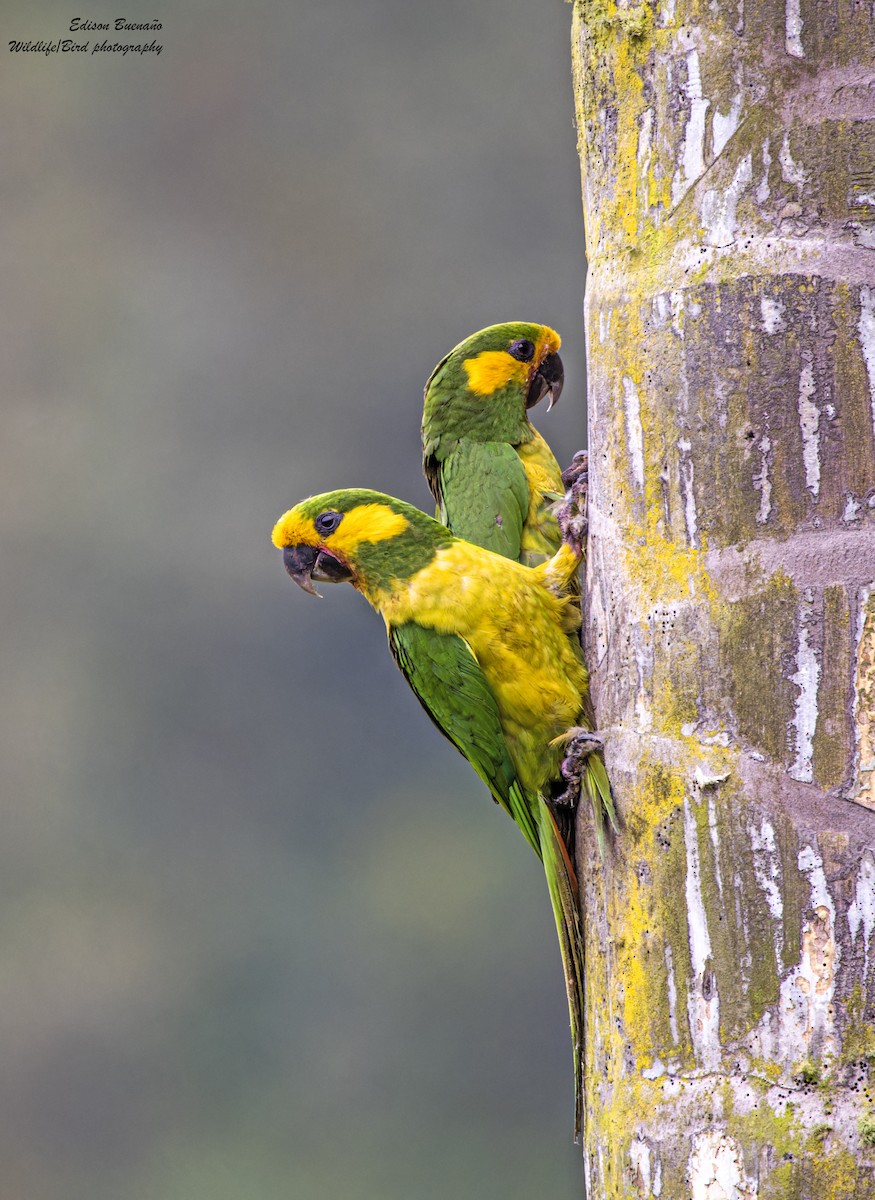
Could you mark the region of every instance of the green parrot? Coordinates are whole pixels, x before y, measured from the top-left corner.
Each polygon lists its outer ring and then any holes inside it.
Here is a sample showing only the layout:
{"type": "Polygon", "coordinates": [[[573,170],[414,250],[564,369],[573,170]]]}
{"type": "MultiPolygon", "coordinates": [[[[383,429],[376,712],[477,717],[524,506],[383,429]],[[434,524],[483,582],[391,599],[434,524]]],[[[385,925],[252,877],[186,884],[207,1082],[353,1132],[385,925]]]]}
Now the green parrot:
{"type": "MultiPolygon", "coordinates": [[[[579,614],[568,593],[580,560],[575,550],[564,543],[554,557],[531,569],[463,540],[409,504],[377,492],[353,489],[334,491],[305,500],[280,517],[271,535],[293,580],[306,591],[317,594],[313,581],[350,582],[385,619],[391,653],[415,694],[437,727],[463,754],[543,862],[558,933],[566,983],[575,1063],[575,1137],[579,1137],[582,1111],[581,1066],[583,1044],[582,993],[583,966],[577,881],[572,856],[556,821],[576,780],[563,778],[563,746],[578,733],[588,687],[587,672],[567,633],[579,624],[579,614]]],[[[595,762],[604,773],[599,759],[583,759],[584,780],[595,762]]],[[[607,779],[592,783],[596,790],[607,786],[607,779]]]]}
{"type": "Polygon", "coordinates": [[[528,410],[548,395],[550,408],[559,398],[564,378],[559,335],[547,326],[518,322],[493,325],[466,338],[439,363],[426,383],[422,426],[423,466],[429,486],[437,503],[437,518],[458,536],[532,567],[556,553],[562,539],[554,509],[565,493],[559,465],[544,439],[528,421],[528,410]]]}
{"type": "MultiPolygon", "coordinates": [[[[548,445],[528,419],[528,410],[549,395],[549,409],[560,398],[564,377],[559,334],[545,325],[514,322],[493,325],[466,338],[437,365],[425,386],[422,432],[424,473],[437,503],[437,519],[461,538],[531,567],[556,554],[565,536],[582,558],[585,546],[587,455],[581,451],[564,475],[548,445]]],[[[604,816],[616,830],[616,819],[605,768],[597,753],[602,747],[587,694],[580,722],[591,734],[571,742],[565,773],[572,777],[575,767],[592,806],[599,845],[604,846],[604,816]],[[588,770],[583,769],[583,758],[596,752],[588,770]]],[[[573,812],[560,814],[565,841],[573,846],[573,812]]],[[[580,579],[575,575],[568,587],[579,611],[580,579]]],[[[568,635],[580,655],[579,629],[568,635]]]]}

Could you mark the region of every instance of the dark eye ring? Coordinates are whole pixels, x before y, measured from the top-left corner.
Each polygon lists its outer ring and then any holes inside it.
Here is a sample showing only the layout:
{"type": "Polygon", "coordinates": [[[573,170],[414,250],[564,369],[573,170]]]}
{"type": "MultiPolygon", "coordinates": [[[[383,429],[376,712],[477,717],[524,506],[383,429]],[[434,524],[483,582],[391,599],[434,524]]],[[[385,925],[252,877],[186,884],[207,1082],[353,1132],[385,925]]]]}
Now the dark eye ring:
{"type": "Polygon", "coordinates": [[[327,535],[334,532],[337,528],[342,520],[343,514],[332,510],[321,513],[316,519],[314,523],[316,531],[321,535],[327,535]]]}
{"type": "Polygon", "coordinates": [[[512,343],[509,348],[509,353],[517,360],[523,362],[528,362],[533,359],[535,351],[535,346],[529,339],[522,339],[512,343]]]}

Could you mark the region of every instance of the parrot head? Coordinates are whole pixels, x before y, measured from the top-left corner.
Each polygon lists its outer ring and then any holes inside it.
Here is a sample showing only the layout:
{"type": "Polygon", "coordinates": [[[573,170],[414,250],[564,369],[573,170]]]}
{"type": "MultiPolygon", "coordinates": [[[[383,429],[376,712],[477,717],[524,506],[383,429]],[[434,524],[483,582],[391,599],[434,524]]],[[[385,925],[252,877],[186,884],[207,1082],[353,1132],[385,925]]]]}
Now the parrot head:
{"type": "Polygon", "coordinates": [[[548,395],[551,408],[561,393],[564,378],[559,335],[547,326],[518,322],[493,325],[466,338],[439,363],[426,383],[422,427],[424,467],[430,482],[439,464],[464,437],[478,442],[502,442],[517,445],[530,441],[535,434],[528,420],[528,410],[548,395]]]}
{"type": "Polygon", "coordinates": [[[411,505],[384,494],[363,489],[341,489],[306,499],[285,513],[276,524],[272,533],[273,544],[282,551],[285,569],[294,581],[309,594],[319,595],[313,582],[348,582],[370,597],[391,585],[392,580],[407,578],[429,562],[439,546],[453,540],[449,531],[411,505]]]}
{"type": "Polygon", "coordinates": [[[450,352],[435,368],[425,387],[425,406],[427,412],[431,403],[439,404],[449,396],[463,394],[481,399],[479,407],[484,412],[504,410],[518,418],[547,395],[550,409],[558,400],[564,380],[563,365],[558,353],[561,343],[559,335],[549,327],[529,323],[513,322],[494,325],[469,336],[450,352]]]}

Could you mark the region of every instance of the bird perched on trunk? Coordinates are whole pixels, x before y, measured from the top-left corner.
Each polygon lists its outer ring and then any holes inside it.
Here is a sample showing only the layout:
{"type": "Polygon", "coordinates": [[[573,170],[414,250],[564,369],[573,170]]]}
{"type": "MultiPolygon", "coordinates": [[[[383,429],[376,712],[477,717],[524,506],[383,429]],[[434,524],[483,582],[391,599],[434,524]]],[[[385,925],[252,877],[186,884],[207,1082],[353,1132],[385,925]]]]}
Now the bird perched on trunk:
{"type": "Polygon", "coordinates": [[[462,752],[500,805],[508,812],[544,865],[564,966],[575,1060],[575,1135],[579,1135],[582,1104],[580,1078],[582,1043],[582,965],[577,882],[571,858],[553,812],[563,801],[562,744],[581,718],[588,687],[587,672],[568,635],[580,618],[567,592],[580,560],[568,544],[540,566],[528,568],[455,537],[451,531],[407,503],[379,493],[357,489],[331,492],[305,500],[282,516],[273,530],[273,543],[282,550],[286,570],[302,589],[315,594],[314,581],[350,582],[385,619],[391,652],[418,699],[443,734],[462,752]]]}
{"type": "Polygon", "coordinates": [[[466,338],[436,366],[425,387],[422,433],[424,472],[437,504],[437,518],[458,536],[531,567],[556,553],[562,539],[553,507],[565,492],[558,463],[548,445],[529,421],[527,411],[547,396],[550,409],[560,396],[564,379],[559,334],[544,325],[517,322],[493,325],[466,338]]]}
{"type": "MultiPolygon", "coordinates": [[[[518,322],[493,325],[466,338],[439,363],[426,383],[422,429],[424,473],[437,503],[437,518],[461,538],[531,567],[556,554],[565,536],[581,556],[584,548],[587,476],[585,451],[578,455],[565,477],[545,440],[529,422],[527,411],[548,395],[548,411],[558,399],[565,379],[558,334],[547,326],[518,322]]],[[[584,700],[579,735],[568,744],[565,775],[580,778],[592,806],[599,844],[603,844],[605,815],[613,828],[617,827],[605,767],[597,756],[585,771],[582,760],[601,749],[588,696],[584,700]]],[[[569,851],[573,854],[573,812],[557,813],[569,851]]],[[[568,590],[579,610],[579,581],[575,573],[568,590]]],[[[569,635],[577,654],[581,654],[577,630],[569,635]]]]}

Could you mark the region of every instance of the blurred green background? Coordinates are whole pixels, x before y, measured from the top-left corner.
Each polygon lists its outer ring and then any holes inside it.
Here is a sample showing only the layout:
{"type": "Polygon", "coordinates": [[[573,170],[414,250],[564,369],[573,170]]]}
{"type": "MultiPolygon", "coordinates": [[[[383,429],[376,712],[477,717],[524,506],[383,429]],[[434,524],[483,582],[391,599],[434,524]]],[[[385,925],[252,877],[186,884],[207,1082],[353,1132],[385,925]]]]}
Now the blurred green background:
{"type": "Polygon", "coordinates": [[[5,0],[2,41],[63,37],[72,17],[163,21],[161,57],[6,54],[2,80],[3,356],[0,613],[3,627],[0,890],[0,1199],[5,1200],[433,1200],[578,1197],[582,1172],[572,1133],[571,1061],[560,963],[541,866],[468,767],[436,733],[392,664],[381,621],[349,587],[333,588],[317,603],[293,587],[268,539],[275,517],[303,495],[342,485],[370,485],[429,507],[418,461],[421,388],[434,363],[464,335],[496,320],[550,322],[565,338],[566,390],[558,410],[535,418],[564,461],[583,443],[583,237],[570,79],[569,7],[560,0],[293,0],[78,7],[5,0]]]}

